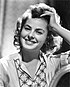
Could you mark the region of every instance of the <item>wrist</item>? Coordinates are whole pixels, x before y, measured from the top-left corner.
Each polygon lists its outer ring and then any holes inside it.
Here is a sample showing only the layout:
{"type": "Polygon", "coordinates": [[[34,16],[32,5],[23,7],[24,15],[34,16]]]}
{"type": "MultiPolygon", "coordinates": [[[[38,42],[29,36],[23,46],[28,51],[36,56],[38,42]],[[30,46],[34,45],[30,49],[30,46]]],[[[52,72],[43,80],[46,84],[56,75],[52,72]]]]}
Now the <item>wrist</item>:
{"type": "Polygon", "coordinates": [[[61,25],[56,23],[57,24],[54,24],[51,26],[54,31],[59,31],[59,30],[61,27],[61,25]]]}

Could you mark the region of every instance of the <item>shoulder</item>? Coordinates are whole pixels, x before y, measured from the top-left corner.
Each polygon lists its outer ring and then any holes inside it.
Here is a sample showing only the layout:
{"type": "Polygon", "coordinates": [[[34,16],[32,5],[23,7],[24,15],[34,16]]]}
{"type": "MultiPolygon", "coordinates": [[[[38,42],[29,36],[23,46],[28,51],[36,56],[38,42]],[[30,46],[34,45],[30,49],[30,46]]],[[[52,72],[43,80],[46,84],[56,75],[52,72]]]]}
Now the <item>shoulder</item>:
{"type": "Polygon", "coordinates": [[[9,63],[10,64],[11,63],[12,65],[13,61],[14,60],[18,58],[20,58],[20,57],[19,53],[13,53],[15,54],[8,55],[0,59],[0,66],[3,65],[1,66],[7,67],[9,63]]]}
{"type": "Polygon", "coordinates": [[[69,51],[63,52],[59,54],[55,55],[53,55],[49,58],[51,58],[51,60],[55,61],[56,65],[58,63],[62,66],[69,64],[70,64],[70,49],[69,51]]]}
{"type": "MultiPolygon", "coordinates": [[[[52,58],[56,58],[57,60],[57,58],[66,57],[70,57],[70,49],[69,51],[63,52],[59,54],[54,54],[56,55],[52,54],[49,54],[49,56],[52,60],[52,58]]],[[[46,55],[47,57],[47,54],[46,55]]]]}
{"type": "Polygon", "coordinates": [[[19,58],[19,54],[17,53],[10,55],[4,57],[0,59],[0,74],[3,75],[4,75],[4,73],[8,74],[12,72],[15,68],[15,65],[13,60],[17,58],[19,58]]]}
{"type": "Polygon", "coordinates": [[[18,53],[13,53],[15,54],[11,54],[1,58],[0,61],[1,62],[11,61],[11,60],[15,59],[20,58],[20,54],[18,53]]]}
{"type": "Polygon", "coordinates": [[[57,67],[58,66],[60,62],[60,58],[58,57],[60,57],[59,53],[58,55],[54,55],[50,53],[51,54],[46,54],[42,53],[43,58],[47,65],[53,67],[57,67]]]}
{"type": "Polygon", "coordinates": [[[70,49],[69,51],[63,52],[62,51],[61,55],[66,55],[70,56],[70,49]]]}
{"type": "Polygon", "coordinates": [[[61,54],[56,54],[54,55],[50,53],[51,54],[43,54],[43,58],[45,59],[46,63],[51,63],[57,66],[58,65],[61,63],[62,64],[63,63],[64,65],[66,61],[66,63],[70,62],[70,49],[69,51],[60,53],[61,54]]]}

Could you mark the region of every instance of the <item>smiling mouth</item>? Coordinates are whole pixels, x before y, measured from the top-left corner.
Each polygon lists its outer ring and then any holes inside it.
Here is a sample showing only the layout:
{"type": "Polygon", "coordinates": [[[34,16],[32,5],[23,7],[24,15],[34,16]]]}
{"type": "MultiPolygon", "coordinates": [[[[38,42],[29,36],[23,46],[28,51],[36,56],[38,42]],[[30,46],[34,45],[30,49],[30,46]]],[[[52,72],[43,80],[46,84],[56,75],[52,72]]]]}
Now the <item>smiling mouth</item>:
{"type": "Polygon", "coordinates": [[[37,43],[36,41],[29,40],[25,39],[26,43],[31,45],[37,43]]]}
{"type": "Polygon", "coordinates": [[[26,38],[24,38],[26,42],[31,43],[38,43],[38,41],[34,40],[30,40],[26,38]]]}
{"type": "Polygon", "coordinates": [[[21,37],[25,40],[26,44],[31,45],[36,44],[34,43],[38,43],[39,42],[35,39],[30,39],[27,37],[21,37]]]}
{"type": "Polygon", "coordinates": [[[30,41],[26,41],[26,44],[31,45],[35,44],[34,43],[30,41]]]}

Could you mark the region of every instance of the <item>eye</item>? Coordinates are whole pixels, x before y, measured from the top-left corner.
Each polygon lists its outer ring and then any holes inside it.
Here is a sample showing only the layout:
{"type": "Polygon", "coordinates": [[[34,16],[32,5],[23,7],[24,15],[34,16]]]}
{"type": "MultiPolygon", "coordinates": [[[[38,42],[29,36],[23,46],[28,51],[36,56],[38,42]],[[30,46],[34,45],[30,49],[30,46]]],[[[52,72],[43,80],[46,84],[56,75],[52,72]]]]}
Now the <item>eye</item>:
{"type": "Polygon", "coordinates": [[[26,25],[25,27],[24,25],[24,29],[28,31],[32,30],[31,29],[30,27],[26,25]]]}
{"type": "Polygon", "coordinates": [[[40,35],[44,33],[44,31],[42,30],[36,30],[36,33],[40,35]]]}
{"type": "Polygon", "coordinates": [[[25,27],[25,30],[32,30],[29,28],[25,27]]]}
{"type": "Polygon", "coordinates": [[[30,28],[26,27],[24,27],[26,31],[27,30],[32,30],[30,28]]]}
{"type": "Polygon", "coordinates": [[[36,32],[39,34],[44,34],[42,32],[38,31],[36,32]]]}

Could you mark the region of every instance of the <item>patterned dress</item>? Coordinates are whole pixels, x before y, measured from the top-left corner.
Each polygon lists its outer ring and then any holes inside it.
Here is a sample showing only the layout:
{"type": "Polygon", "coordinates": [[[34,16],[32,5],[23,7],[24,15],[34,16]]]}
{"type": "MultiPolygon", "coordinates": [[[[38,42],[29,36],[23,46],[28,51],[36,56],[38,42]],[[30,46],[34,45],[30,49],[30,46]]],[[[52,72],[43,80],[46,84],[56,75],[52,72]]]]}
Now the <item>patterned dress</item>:
{"type": "Polygon", "coordinates": [[[22,63],[22,59],[19,53],[14,54],[9,56],[5,58],[0,59],[0,87],[49,87],[50,84],[53,78],[57,72],[61,67],[70,63],[70,51],[67,51],[67,52],[56,55],[48,54],[48,55],[41,52],[40,52],[38,65],[37,66],[37,70],[36,70],[34,78],[32,78],[27,69],[24,63],[23,61],[22,63]]]}

